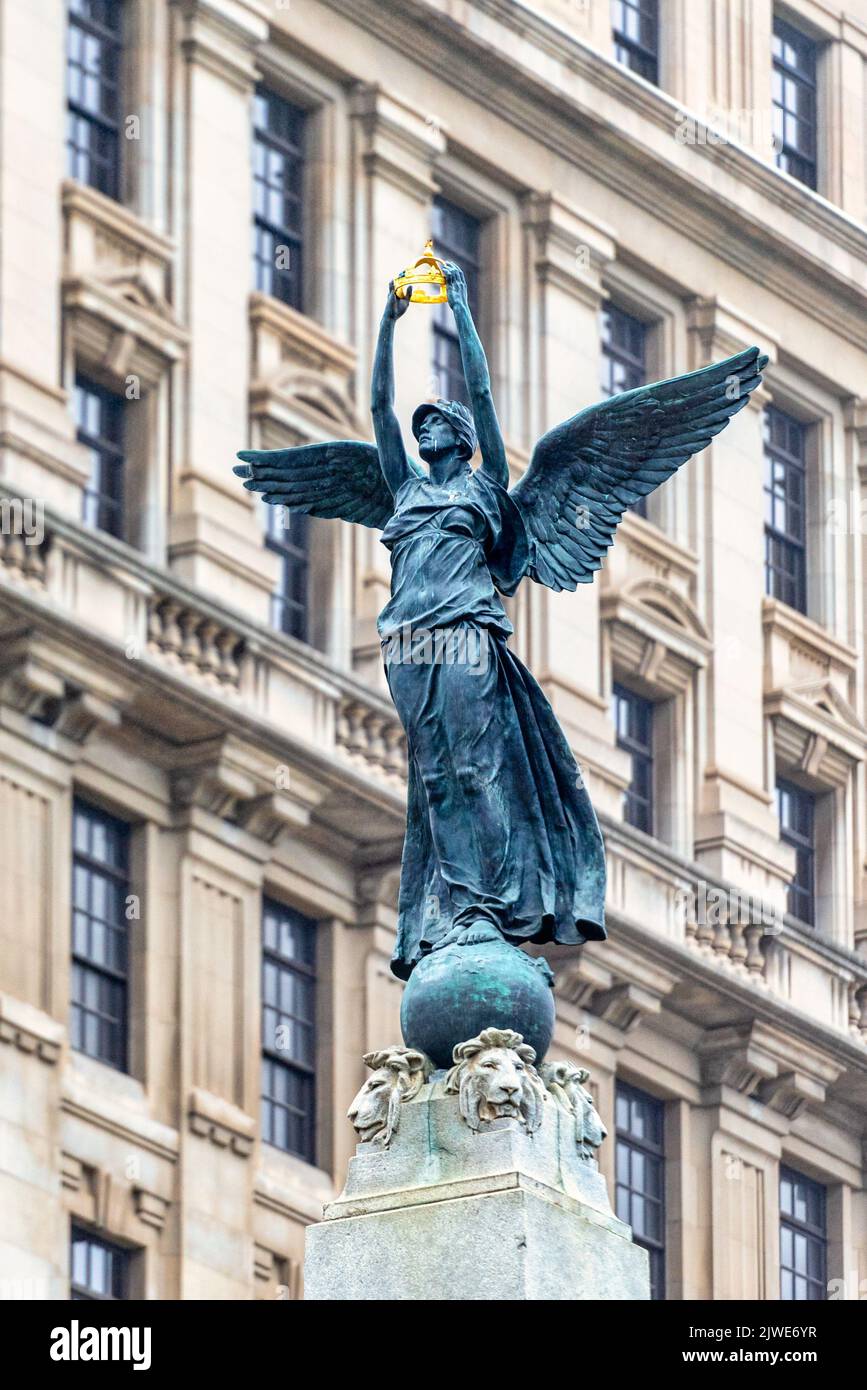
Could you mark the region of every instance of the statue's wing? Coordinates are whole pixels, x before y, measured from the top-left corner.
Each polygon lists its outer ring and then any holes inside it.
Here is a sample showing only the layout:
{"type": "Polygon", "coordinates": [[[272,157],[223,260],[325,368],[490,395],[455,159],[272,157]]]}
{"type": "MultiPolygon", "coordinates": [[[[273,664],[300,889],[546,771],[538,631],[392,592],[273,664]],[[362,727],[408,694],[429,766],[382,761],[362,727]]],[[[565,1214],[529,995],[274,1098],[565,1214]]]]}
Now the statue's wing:
{"type": "MultiPolygon", "coordinates": [[[[325,518],[336,518],[382,529],[394,511],[394,500],[382,472],[376,447],[369,443],[353,441],[333,441],[286,449],[238,451],[237,457],[245,462],[233,470],[243,480],[246,489],[262,493],[267,503],[286,506],[295,511],[325,518]]],[[[422,477],[424,472],[411,460],[410,467],[422,477]]]]}
{"type": "Polygon", "coordinates": [[[592,581],[626,508],[658,487],[694,454],[705,448],[747,402],[750,394],[759,384],[768,359],[754,346],[725,360],[692,373],[652,385],[643,386],[595,405],[550,431],[538,443],[526,473],[510,494],[523,516],[531,540],[531,561],[527,572],[533,579],[557,591],[592,581]]]}

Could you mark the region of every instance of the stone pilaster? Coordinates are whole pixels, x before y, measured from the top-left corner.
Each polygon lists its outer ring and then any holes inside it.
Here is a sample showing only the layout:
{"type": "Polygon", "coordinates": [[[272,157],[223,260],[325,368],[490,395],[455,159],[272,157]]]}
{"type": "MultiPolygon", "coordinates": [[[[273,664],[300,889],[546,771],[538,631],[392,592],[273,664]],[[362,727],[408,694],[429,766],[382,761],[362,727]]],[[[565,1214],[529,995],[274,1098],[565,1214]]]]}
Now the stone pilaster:
{"type": "MultiPolygon", "coordinates": [[[[703,742],[706,759],[698,800],[695,846],[696,861],[707,864],[713,873],[754,891],[759,897],[780,903],[783,886],[791,876],[791,855],[780,842],[772,791],[766,784],[762,698],[763,684],[763,436],[762,413],[769,396],[765,388],[753,393],[748,405],[696,461],[690,464],[696,522],[695,549],[705,557],[698,606],[714,644],[707,680],[708,694],[703,742]]],[[[689,310],[694,369],[756,343],[775,360],[775,343],[769,332],[719,300],[696,300],[689,310]]]]}
{"type": "Polygon", "coordinates": [[[65,50],[66,6],[63,0],[36,0],[30,5],[7,4],[0,11],[0,269],[0,300],[4,306],[0,326],[0,476],[14,483],[21,496],[48,503],[76,517],[80,511],[80,493],[90,469],[86,451],[77,444],[66,392],[60,386],[61,336],[60,280],[63,251],[59,191],[65,171],[65,50]]]}
{"type": "Polygon", "coordinates": [[[185,230],[183,261],[179,267],[179,303],[185,326],[199,347],[191,353],[182,376],[181,425],[176,443],[179,463],[170,529],[169,560],[181,578],[265,622],[277,571],[273,556],[265,550],[254,504],[231,473],[235,451],[249,443],[249,305],[252,282],[250,227],[252,219],[252,98],[256,78],[255,51],[268,34],[266,21],[237,0],[174,0],[179,57],[176,98],[178,112],[177,151],[178,218],[185,230]]]}
{"type": "MultiPolygon", "coordinates": [[[[530,316],[527,379],[536,385],[527,410],[531,437],[536,442],[545,432],[599,399],[600,313],[604,299],[603,276],[616,251],[612,232],[551,193],[538,193],[526,200],[525,218],[530,316]]],[[[599,583],[579,586],[577,593],[554,593],[531,585],[532,665],[584,766],[590,790],[599,807],[616,815],[628,773],[626,761],[614,747],[614,732],[603,695],[599,634],[599,583]]]]}
{"type": "Polygon", "coordinates": [[[276,790],[276,770],[254,749],[234,739],[217,739],[177,760],[172,778],[176,829],[166,833],[164,853],[172,864],[180,948],[177,962],[178,1046],[173,1080],[180,1144],[177,1238],[181,1275],[179,1297],[249,1298],[253,1291],[253,1191],[260,1057],[261,894],[273,847],[283,830],[309,815],[301,782],[290,791],[276,790]]]}

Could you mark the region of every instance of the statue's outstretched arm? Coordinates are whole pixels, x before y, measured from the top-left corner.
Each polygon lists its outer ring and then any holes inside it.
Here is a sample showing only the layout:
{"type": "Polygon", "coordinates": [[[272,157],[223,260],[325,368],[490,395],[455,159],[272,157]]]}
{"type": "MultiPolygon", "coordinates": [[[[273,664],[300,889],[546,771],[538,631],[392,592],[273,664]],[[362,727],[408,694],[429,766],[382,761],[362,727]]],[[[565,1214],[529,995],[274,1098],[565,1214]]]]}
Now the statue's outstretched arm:
{"type": "Polygon", "coordinates": [[[407,311],[410,301],[411,289],[403,300],[395,295],[392,281],[380,326],[373,371],[371,397],[371,412],[381,468],[391,493],[395,495],[411,474],[411,467],[407,456],[399,423],[394,408],[395,386],[394,379],[393,346],[395,322],[407,311]]]}
{"type": "Polygon", "coordinates": [[[469,307],[465,277],[459,267],[450,262],[443,262],[442,267],[448,289],[448,299],[453,311],[459,338],[465,380],[469,394],[481,451],[483,470],[504,488],[508,488],[510,479],[505,449],[493,399],[487,359],[469,307]]]}

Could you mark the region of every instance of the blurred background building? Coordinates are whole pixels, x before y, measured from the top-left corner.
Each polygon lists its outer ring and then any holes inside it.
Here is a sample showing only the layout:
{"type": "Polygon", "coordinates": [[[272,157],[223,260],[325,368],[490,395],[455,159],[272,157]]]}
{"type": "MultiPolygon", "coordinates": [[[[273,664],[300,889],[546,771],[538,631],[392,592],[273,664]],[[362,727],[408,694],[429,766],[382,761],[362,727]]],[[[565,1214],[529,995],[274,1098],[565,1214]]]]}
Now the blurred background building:
{"type": "MultiPolygon", "coordinates": [[[[369,1049],[398,1040],[399,983],[389,974],[403,817],[405,746],[381,676],[374,620],[388,592],[388,559],[374,532],[262,512],[230,473],[236,449],[370,436],[366,398],[375,330],[390,278],[418,256],[428,235],[464,267],[488,351],[515,477],[540,433],[606,393],[696,368],[755,342],[771,355],[764,388],[713,446],[625,520],[598,583],[574,595],[525,585],[512,605],[516,648],[542,683],[585,768],[609,847],[610,943],[548,953],[558,970],[556,1054],[588,1065],[610,1135],[601,1157],[619,1210],[651,1252],[655,1297],[673,1299],[853,1298],[867,1294],[867,1205],[863,1192],[867,1090],[864,488],[867,482],[867,2],[854,0],[163,0],[0,0],[0,861],[4,891],[0,992],[0,1286],[11,1298],[299,1298],[304,1227],[341,1185],[355,1136],[344,1117],[369,1049]]],[[[399,406],[405,422],[419,399],[463,392],[450,313],[413,309],[399,327],[399,406]]]]}

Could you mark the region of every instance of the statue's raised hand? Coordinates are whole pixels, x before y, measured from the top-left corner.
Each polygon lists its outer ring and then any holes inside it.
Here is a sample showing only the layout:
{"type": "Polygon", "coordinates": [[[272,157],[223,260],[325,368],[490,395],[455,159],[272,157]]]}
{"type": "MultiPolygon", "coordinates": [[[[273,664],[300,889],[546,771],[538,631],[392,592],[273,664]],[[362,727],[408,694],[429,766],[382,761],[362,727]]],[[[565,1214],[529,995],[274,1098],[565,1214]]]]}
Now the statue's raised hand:
{"type": "Polygon", "coordinates": [[[393,322],[399,320],[407,311],[411,302],[412,292],[411,286],[405,291],[405,297],[400,297],[396,294],[393,279],[389,286],[388,297],[383,317],[393,322]]]}
{"type": "Polygon", "coordinates": [[[446,284],[449,304],[454,308],[459,304],[468,305],[468,293],[466,280],[463,271],[454,263],[447,261],[441,261],[441,268],[446,284]]]}

